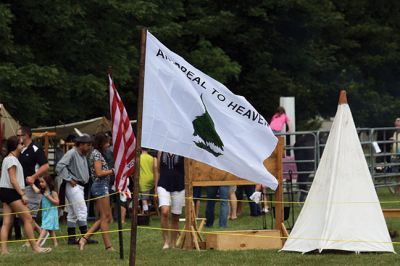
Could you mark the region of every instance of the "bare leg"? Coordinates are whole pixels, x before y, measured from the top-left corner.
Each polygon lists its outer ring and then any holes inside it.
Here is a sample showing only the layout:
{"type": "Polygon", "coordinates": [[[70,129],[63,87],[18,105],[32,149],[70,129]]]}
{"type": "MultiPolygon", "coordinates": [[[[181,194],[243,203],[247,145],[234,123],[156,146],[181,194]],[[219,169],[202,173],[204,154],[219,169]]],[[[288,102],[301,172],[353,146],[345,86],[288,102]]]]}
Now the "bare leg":
{"type": "Polygon", "coordinates": [[[237,219],[237,210],[238,204],[235,191],[231,191],[229,196],[230,202],[229,200],[230,206],[230,213],[229,218],[232,220],[237,219]]]}
{"type": "Polygon", "coordinates": [[[31,219],[33,220],[33,228],[39,235],[41,232],[41,227],[36,223],[35,219],[31,219]]]}
{"type": "MultiPolygon", "coordinates": [[[[170,206],[162,206],[160,207],[161,213],[161,218],[160,220],[162,229],[169,229],[169,223],[168,219],[170,211],[170,206]]],[[[167,230],[162,230],[162,234],[164,242],[163,250],[164,249],[169,248],[170,244],[169,239],[169,231],[167,230]]]]}
{"type": "Polygon", "coordinates": [[[52,239],[54,247],[57,247],[58,246],[58,242],[56,236],[56,234],[54,230],[49,230],[50,237],[52,237],[52,239]]]}
{"type": "Polygon", "coordinates": [[[177,233],[178,235],[179,223],[179,219],[180,215],[174,214],[172,214],[171,221],[172,221],[171,225],[171,229],[173,229],[173,231],[171,231],[171,241],[172,247],[175,247],[176,243],[177,233]]]}
{"type": "Polygon", "coordinates": [[[125,207],[121,206],[121,223],[124,224],[126,223],[126,213],[127,211],[125,207]]]}
{"type": "Polygon", "coordinates": [[[13,223],[14,217],[14,215],[11,215],[12,211],[11,207],[7,204],[3,202],[3,224],[1,228],[1,234],[0,232],[1,238],[1,251],[2,255],[8,255],[9,253],[7,244],[9,233],[10,230],[13,223]]]}
{"type": "MultiPolygon", "coordinates": [[[[37,232],[39,235],[40,237],[41,231],[41,227],[36,223],[35,218],[32,217],[32,222],[33,230],[37,232]]],[[[29,241],[26,241],[24,245],[24,246],[29,247],[30,243],[29,245],[29,241]]]]}
{"type": "Polygon", "coordinates": [[[97,200],[98,208],[100,211],[100,228],[103,233],[102,234],[103,241],[105,246],[106,250],[113,250],[112,245],[108,231],[109,231],[109,225],[112,219],[112,215],[110,206],[109,197],[105,197],[97,200]]]}
{"type": "Polygon", "coordinates": [[[39,235],[39,237],[37,241],[37,243],[40,247],[40,242],[45,238],[47,231],[48,230],[42,229],[39,235]]]}
{"type": "Polygon", "coordinates": [[[101,220],[97,220],[87,232],[85,235],[80,238],[78,243],[79,245],[79,249],[82,250],[83,250],[85,245],[87,244],[87,240],[90,238],[93,233],[97,232],[100,228],[100,226],[101,220]]]}
{"type": "Polygon", "coordinates": [[[80,250],[83,250],[85,245],[87,244],[87,240],[90,238],[93,233],[98,231],[100,228],[103,233],[102,234],[104,244],[106,249],[108,250],[112,250],[112,246],[109,235],[108,230],[109,232],[109,223],[111,222],[112,216],[110,204],[109,199],[109,197],[103,197],[105,198],[101,198],[97,199],[96,203],[96,207],[99,212],[100,216],[100,219],[95,222],[95,223],[88,231],[80,240],[79,242],[80,250]]]}
{"type": "Polygon", "coordinates": [[[143,209],[142,207],[142,213],[147,213],[148,211],[148,201],[143,199],[142,202],[143,209]]]}
{"type": "Polygon", "coordinates": [[[43,252],[48,249],[41,248],[36,242],[32,224],[33,224],[32,217],[27,207],[23,204],[21,200],[16,200],[18,201],[15,201],[10,204],[11,208],[14,212],[19,212],[19,215],[22,221],[23,221],[25,234],[28,239],[29,242],[33,251],[36,252],[43,252]]]}

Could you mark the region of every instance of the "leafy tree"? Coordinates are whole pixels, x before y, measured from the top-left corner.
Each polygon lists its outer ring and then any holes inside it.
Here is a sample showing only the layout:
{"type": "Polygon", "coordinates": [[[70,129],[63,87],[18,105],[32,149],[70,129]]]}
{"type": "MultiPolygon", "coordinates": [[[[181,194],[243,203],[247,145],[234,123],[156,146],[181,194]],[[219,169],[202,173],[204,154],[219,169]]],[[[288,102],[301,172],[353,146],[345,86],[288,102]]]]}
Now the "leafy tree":
{"type": "Polygon", "coordinates": [[[240,1],[204,0],[128,0],[92,0],[77,2],[54,0],[35,1],[31,0],[12,1],[5,0],[0,5],[0,99],[14,116],[25,124],[34,126],[64,123],[108,114],[108,96],[106,72],[108,66],[113,65],[114,79],[131,117],[135,118],[139,62],[139,29],[145,25],[162,42],[207,74],[222,82],[235,93],[245,96],[266,118],[270,118],[276,108],[280,96],[296,96],[297,129],[301,129],[312,118],[318,115],[325,117],[333,116],[336,110],[338,91],[343,88],[347,90],[355,121],[358,126],[390,126],[400,107],[399,43],[400,35],[399,2],[392,0],[384,1],[352,0],[287,0],[240,1]]]}

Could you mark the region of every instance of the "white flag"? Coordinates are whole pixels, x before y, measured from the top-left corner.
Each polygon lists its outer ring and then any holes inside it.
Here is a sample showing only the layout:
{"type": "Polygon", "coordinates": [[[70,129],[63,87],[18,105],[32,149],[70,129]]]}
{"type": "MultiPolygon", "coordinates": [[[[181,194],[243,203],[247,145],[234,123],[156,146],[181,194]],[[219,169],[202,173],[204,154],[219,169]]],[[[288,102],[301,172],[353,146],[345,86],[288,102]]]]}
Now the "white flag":
{"type": "Polygon", "coordinates": [[[274,135],[267,122],[244,97],[235,95],[222,84],[198,70],[158,41],[154,36],[147,32],[146,48],[143,113],[142,136],[141,146],[176,154],[203,162],[219,169],[227,171],[241,178],[265,185],[275,190],[277,186],[277,181],[264,167],[263,162],[273,151],[277,143],[277,139],[274,135]]]}

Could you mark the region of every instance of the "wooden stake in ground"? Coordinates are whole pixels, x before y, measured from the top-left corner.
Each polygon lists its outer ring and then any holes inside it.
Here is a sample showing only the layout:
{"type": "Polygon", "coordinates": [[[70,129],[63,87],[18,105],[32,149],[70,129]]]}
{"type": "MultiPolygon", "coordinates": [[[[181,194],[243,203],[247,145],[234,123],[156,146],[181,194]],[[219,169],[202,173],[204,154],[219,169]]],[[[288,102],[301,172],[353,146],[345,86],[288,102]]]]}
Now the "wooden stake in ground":
{"type": "Polygon", "coordinates": [[[134,180],[133,193],[132,223],[131,226],[131,237],[130,256],[129,265],[135,265],[136,253],[137,228],[138,200],[139,189],[140,167],[141,144],[142,134],[142,125],[143,103],[144,81],[145,63],[146,45],[146,41],[147,29],[143,28],[141,31],[141,43],[140,45],[141,49],[140,58],[139,79],[137,107],[138,113],[137,119],[136,136],[136,148],[134,180]]]}

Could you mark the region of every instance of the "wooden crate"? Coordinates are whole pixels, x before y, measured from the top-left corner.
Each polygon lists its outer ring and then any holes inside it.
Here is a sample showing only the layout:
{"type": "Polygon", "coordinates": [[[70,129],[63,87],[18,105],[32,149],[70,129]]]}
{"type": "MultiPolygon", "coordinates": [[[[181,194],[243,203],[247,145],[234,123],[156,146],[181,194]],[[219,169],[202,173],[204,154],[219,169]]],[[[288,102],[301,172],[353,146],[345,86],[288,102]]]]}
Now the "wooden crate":
{"type": "Polygon", "coordinates": [[[225,250],[237,250],[260,249],[282,249],[282,241],[280,238],[281,235],[279,230],[243,230],[241,231],[222,231],[212,232],[212,234],[207,234],[206,239],[206,249],[225,250]]]}
{"type": "Polygon", "coordinates": [[[384,217],[388,218],[391,217],[400,217],[400,209],[383,209],[382,212],[383,210],[384,217]]]}

